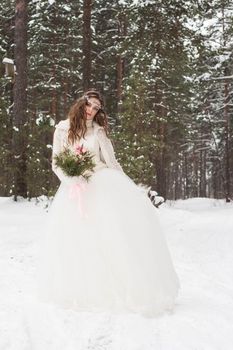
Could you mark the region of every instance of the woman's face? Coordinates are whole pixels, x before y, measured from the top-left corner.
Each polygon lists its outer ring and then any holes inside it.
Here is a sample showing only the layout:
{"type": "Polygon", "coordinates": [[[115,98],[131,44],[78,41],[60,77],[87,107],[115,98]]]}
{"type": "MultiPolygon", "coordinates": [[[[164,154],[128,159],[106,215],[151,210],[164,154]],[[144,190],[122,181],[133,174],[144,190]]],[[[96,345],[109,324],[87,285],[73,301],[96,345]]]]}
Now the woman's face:
{"type": "Polygon", "coordinates": [[[100,101],[96,98],[95,97],[91,97],[87,99],[86,106],[85,105],[86,118],[90,120],[90,119],[92,120],[95,116],[98,111],[101,107],[100,101]]]}

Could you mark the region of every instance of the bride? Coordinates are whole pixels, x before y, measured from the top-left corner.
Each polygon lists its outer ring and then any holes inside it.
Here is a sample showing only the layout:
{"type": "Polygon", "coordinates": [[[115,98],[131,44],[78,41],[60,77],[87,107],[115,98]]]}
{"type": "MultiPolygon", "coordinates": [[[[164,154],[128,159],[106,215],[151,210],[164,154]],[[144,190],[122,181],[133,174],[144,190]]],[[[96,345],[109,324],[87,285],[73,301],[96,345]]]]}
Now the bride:
{"type": "Polygon", "coordinates": [[[61,182],[50,207],[45,228],[40,241],[37,268],[37,288],[39,300],[43,302],[54,303],[62,307],[80,311],[136,312],[148,317],[154,317],[166,311],[173,311],[180,286],[179,280],[174,268],[166,240],[160,226],[157,212],[147,195],[142,193],[132,179],[126,175],[115,157],[113,146],[108,136],[107,123],[107,116],[103,108],[103,100],[99,92],[95,90],[88,90],[83,96],[76,101],[70,109],[67,119],[59,122],[56,126],[53,142],[52,168],[61,182]],[[66,147],[73,149],[81,144],[94,155],[95,166],[93,174],[87,182],[83,176],[75,177],[70,177],[65,174],[62,169],[56,166],[54,158],[66,147]],[[77,194],[74,190],[74,184],[84,185],[77,194]]]}

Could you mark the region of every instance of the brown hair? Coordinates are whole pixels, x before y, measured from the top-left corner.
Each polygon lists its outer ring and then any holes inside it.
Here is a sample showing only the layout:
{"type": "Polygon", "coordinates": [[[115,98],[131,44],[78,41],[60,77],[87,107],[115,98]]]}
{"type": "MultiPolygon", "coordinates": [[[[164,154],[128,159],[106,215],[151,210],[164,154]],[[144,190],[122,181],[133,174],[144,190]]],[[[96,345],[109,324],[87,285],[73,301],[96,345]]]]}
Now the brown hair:
{"type": "Polygon", "coordinates": [[[88,89],[81,97],[77,99],[71,107],[68,113],[68,117],[70,122],[70,127],[68,133],[68,141],[73,145],[77,139],[81,139],[85,134],[87,129],[86,124],[86,119],[85,106],[87,102],[88,98],[95,97],[100,101],[101,107],[99,111],[98,111],[93,119],[93,121],[97,122],[100,126],[103,126],[108,137],[108,126],[107,115],[104,109],[104,101],[101,95],[98,90],[92,89],[88,89]]]}

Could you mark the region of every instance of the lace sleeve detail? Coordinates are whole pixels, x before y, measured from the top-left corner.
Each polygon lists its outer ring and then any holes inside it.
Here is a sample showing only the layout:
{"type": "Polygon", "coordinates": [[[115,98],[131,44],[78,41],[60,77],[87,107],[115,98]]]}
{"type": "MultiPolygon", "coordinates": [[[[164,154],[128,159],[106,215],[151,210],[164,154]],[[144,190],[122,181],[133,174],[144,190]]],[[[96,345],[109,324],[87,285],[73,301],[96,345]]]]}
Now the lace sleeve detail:
{"type": "Polygon", "coordinates": [[[58,128],[56,128],[53,136],[53,140],[52,159],[52,169],[53,171],[57,176],[61,182],[66,182],[64,183],[70,184],[74,182],[77,182],[78,177],[73,177],[66,175],[60,167],[56,166],[54,157],[60,153],[63,149],[62,141],[61,132],[58,128]]]}
{"type": "Polygon", "coordinates": [[[124,173],[123,169],[117,160],[115,156],[115,154],[113,146],[111,141],[107,136],[105,130],[102,128],[100,128],[97,132],[97,136],[99,141],[100,149],[106,164],[109,168],[113,168],[121,171],[124,173]]]}

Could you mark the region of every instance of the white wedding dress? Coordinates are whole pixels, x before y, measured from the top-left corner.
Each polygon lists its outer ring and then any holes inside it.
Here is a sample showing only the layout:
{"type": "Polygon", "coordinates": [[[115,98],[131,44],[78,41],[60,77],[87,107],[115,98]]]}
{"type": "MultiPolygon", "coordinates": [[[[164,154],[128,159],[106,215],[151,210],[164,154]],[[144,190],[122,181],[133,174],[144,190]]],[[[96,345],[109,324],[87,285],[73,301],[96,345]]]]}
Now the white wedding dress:
{"type": "MultiPolygon", "coordinates": [[[[82,190],[78,193],[74,192],[73,182],[59,169],[53,164],[53,169],[62,182],[49,209],[47,221],[40,242],[37,269],[38,299],[43,302],[54,303],[63,307],[79,311],[104,312],[133,312],[142,314],[148,317],[153,317],[167,311],[173,311],[180,286],[179,280],[174,268],[166,240],[159,224],[158,211],[152,204],[150,200],[124,172],[115,157],[111,142],[98,124],[87,121],[88,129],[86,139],[81,140],[85,147],[95,153],[96,171],[82,190]]],[[[59,123],[54,134],[53,155],[58,153],[67,141],[68,120],[59,123]]]]}

